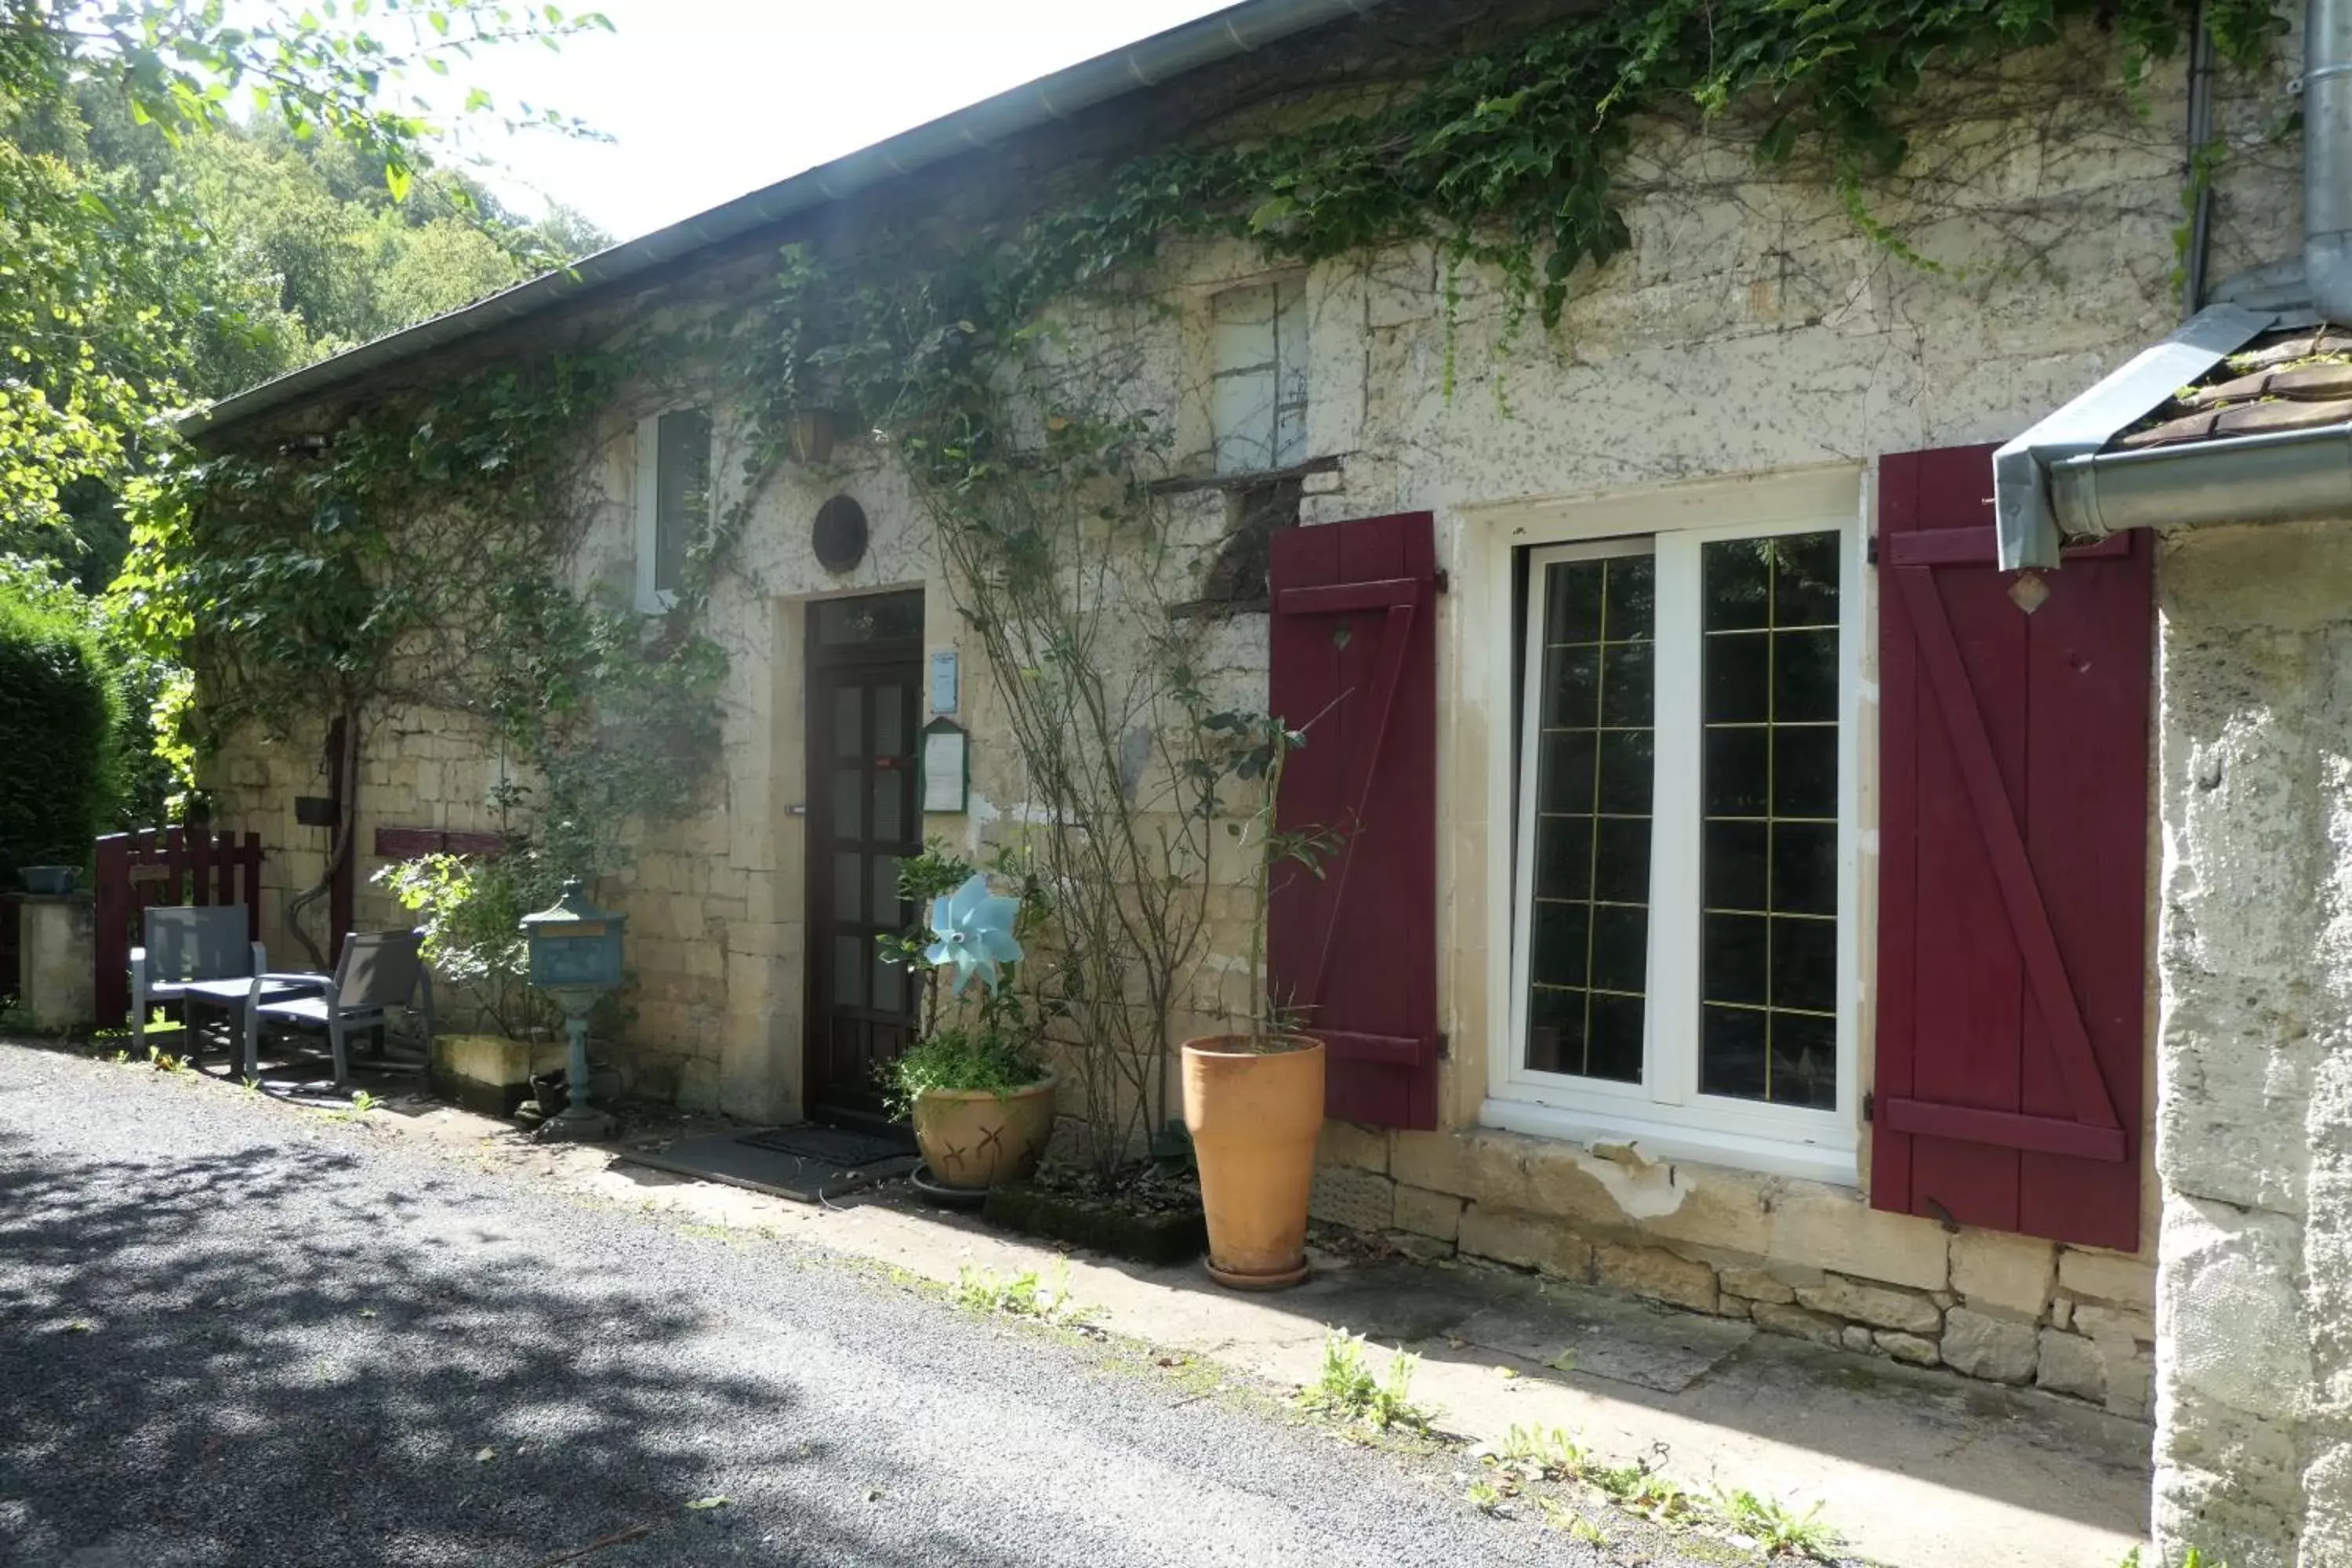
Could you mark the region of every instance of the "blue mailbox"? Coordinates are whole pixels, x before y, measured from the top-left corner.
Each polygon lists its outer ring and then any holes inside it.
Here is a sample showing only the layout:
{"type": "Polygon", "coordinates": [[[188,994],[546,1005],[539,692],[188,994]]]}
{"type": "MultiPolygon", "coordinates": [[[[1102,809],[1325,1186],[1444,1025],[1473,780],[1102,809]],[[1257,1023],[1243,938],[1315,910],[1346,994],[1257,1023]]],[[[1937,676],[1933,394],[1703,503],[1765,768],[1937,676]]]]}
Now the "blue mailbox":
{"type": "Polygon", "coordinates": [[[587,1016],[598,1001],[622,984],[625,915],[598,909],[587,901],[582,882],[567,879],[557,901],[548,909],[525,916],[520,923],[527,942],[529,983],[551,994],[565,1012],[569,1048],[566,1108],[541,1127],[541,1137],[591,1139],[609,1136],[614,1129],[613,1118],[592,1108],[588,1097],[587,1016]]]}

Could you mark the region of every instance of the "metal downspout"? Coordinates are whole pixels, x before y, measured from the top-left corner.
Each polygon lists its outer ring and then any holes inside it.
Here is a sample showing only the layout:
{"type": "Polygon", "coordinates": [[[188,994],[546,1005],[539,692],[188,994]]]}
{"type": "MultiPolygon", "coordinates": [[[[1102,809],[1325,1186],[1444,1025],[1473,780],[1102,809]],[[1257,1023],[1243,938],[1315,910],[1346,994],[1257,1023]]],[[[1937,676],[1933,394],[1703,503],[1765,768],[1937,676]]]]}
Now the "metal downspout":
{"type": "Polygon", "coordinates": [[[2302,98],[2304,126],[2304,271],[2313,307],[2324,321],[2352,324],[2352,0],[2308,0],[2305,14],[2305,58],[2302,98]]]}
{"type": "Polygon", "coordinates": [[[2212,142],[2212,48],[2204,0],[2198,0],[2191,21],[2186,126],[2188,168],[2198,183],[2183,268],[2182,321],[2191,319],[2204,303],[2213,195],[2211,179],[2199,174],[2205,148],[2212,142]]]}

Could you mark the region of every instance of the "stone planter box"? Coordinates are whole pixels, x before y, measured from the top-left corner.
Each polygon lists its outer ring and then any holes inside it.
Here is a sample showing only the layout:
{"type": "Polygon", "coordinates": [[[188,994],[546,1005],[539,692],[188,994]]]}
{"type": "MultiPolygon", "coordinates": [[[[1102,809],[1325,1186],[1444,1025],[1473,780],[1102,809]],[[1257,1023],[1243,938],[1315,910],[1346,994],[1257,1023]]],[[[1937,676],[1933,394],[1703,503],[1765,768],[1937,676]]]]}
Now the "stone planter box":
{"type": "Polygon", "coordinates": [[[1207,1245],[1205,1221],[1201,1210],[1141,1212],[1112,1199],[1049,1191],[1032,1183],[1013,1183],[990,1190],[982,1215],[991,1224],[1048,1239],[1070,1243],[1135,1262],[1154,1265],[1181,1264],[1200,1256],[1207,1245]]]}
{"type": "Polygon", "coordinates": [[[481,1114],[509,1117],[531,1093],[530,1080],[534,1074],[561,1071],[565,1062],[567,1047],[561,1041],[526,1042],[489,1034],[436,1034],[432,1042],[428,1077],[429,1089],[437,1096],[481,1114]]]}

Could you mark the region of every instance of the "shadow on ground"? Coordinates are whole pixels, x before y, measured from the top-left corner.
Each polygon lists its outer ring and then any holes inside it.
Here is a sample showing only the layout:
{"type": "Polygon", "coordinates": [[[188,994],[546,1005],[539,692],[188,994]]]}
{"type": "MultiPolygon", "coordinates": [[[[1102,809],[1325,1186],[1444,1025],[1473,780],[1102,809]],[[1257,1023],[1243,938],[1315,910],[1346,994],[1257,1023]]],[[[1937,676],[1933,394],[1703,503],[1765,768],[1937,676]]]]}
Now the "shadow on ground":
{"type": "MultiPolygon", "coordinates": [[[[292,1139],[223,1154],[67,1162],[0,1128],[0,1561],[30,1568],[370,1563],[541,1564],[638,1525],[654,1527],[640,1545],[591,1562],[895,1562],[809,1496],[807,1472],[830,1456],[824,1424],[772,1370],[738,1375],[720,1359],[676,1352],[709,1325],[694,1304],[600,1272],[550,1264],[551,1238],[513,1234],[531,1222],[429,1174],[407,1193],[362,1186],[361,1161],[324,1141],[292,1139]],[[756,1433],[749,1478],[740,1446],[718,1476],[703,1436],[731,1427],[756,1433]],[[760,1510],[685,1508],[721,1481],[761,1495],[760,1510]]],[[[971,1561],[945,1538],[922,1561],[971,1561]]]]}

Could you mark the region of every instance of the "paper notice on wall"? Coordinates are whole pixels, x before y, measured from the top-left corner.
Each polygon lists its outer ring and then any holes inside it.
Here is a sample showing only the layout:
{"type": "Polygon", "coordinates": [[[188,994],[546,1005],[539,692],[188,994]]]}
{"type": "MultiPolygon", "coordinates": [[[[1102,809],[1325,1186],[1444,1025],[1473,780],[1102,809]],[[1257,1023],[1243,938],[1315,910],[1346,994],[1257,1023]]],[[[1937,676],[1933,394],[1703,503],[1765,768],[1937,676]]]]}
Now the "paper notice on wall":
{"type": "Polygon", "coordinates": [[[961,813],[966,809],[966,787],[967,734],[952,725],[937,724],[924,731],[922,755],[922,810],[927,813],[961,813]]]}

